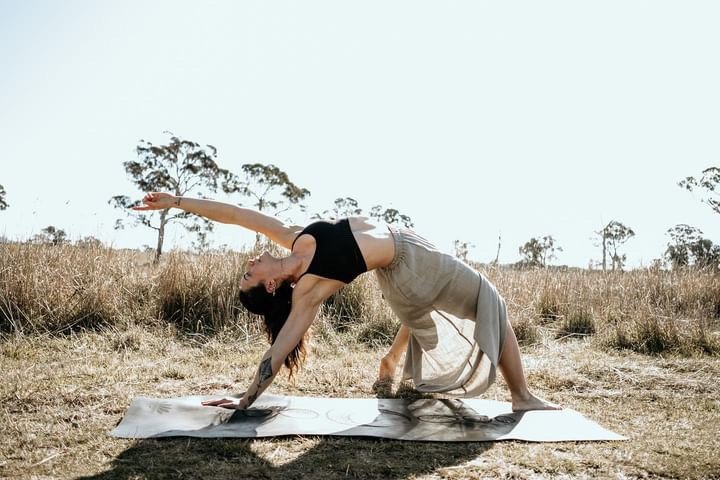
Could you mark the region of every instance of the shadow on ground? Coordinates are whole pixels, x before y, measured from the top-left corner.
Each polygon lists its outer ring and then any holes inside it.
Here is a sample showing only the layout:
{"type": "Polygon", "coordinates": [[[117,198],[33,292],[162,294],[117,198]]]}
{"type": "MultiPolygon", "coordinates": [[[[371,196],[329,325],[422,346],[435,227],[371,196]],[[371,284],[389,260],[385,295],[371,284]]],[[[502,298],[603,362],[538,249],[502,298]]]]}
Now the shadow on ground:
{"type": "Polygon", "coordinates": [[[294,437],[262,441],[263,456],[254,452],[253,443],[258,440],[178,438],[143,440],[124,451],[114,460],[110,469],[102,473],[81,478],[87,480],[101,480],[135,478],[192,478],[215,479],[237,478],[258,479],[292,479],[311,478],[320,480],[334,478],[400,479],[432,472],[440,468],[463,464],[492,448],[494,442],[458,443],[434,443],[368,439],[321,437],[301,438],[294,437]],[[299,447],[292,442],[314,442],[306,451],[292,452],[299,447]],[[272,462],[267,459],[286,455],[288,461],[278,458],[272,462]]]}

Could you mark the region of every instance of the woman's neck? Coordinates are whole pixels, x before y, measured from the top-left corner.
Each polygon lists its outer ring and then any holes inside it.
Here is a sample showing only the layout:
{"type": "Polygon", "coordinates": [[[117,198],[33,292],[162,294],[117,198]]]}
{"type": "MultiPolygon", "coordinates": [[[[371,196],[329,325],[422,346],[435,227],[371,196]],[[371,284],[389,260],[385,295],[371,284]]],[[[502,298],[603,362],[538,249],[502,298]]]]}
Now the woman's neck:
{"type": "Polygon", "coordinates": [[[304,262],[303,259],[295,254],[292,254],[287,257],[282,257],[279,259],[280,265],[280,279],[283,280],[297,281],[302,272],[304,262]]]}

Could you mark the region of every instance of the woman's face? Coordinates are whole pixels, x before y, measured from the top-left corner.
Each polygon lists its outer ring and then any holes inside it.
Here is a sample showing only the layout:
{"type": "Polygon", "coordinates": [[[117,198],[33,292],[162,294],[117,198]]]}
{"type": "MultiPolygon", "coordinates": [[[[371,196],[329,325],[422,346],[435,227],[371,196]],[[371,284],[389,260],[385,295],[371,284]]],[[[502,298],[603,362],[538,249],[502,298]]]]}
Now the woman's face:
{"type": "Polygon", "coordinates": [[[246,270],[240,282],[240,290],[245,291],[262,283],[264,285],[267,280],[271,279],[270,274],[274,258],[266,251],[260,255],[249,260],[246,266],[246,270]]]}

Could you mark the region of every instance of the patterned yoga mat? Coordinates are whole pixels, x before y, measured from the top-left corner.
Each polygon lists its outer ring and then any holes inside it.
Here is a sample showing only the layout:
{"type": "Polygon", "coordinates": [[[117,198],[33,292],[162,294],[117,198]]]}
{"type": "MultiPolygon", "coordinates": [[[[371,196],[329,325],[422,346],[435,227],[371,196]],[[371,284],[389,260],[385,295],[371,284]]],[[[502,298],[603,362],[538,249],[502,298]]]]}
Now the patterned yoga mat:
{"type": "Polygon", "coordinates": [[[432,399],[407,400],[401,399],[322,398],[314,397],[279,396],[266,394],[259,398],[250,410],[228,410],[223,408],[201,406],[203,400],[222,398],[224,396],[192,396],[166,399],[138,398],[133,401],[124,417],[110,435],[125,438],[143,438],[176,436],[199,437],[228,437],[249,438],[296,435],[365,436],[415,441],[440,441],[447,442],[470,441],[521,440],[539,442],[621,440],[625,438],[604,428],[575,411],[570,409],[513,413],[510,403],[477,399],[450,400],[432,399]]]}

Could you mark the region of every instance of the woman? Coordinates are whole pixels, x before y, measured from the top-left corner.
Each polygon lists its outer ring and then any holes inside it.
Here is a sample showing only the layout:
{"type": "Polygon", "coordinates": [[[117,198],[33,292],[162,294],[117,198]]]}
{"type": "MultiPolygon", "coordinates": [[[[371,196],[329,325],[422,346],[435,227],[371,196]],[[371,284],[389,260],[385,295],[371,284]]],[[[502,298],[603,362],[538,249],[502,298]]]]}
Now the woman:
{"type": "Polygon", "coordinates": [[[271,383],[283,364],[293,373],[304,355],[304,337],[324,301],[363,272],[374,270],[384,297],[400,320],[402,325],[389,351],[380,364],[379,381],[392,381],[401,353],[407,349],[404,377],[413,379],[417,390],[467,396],[480,394],[494,381],[495,367],[499,367],[508,385],[514,411],[559,408],[530,393],[525,380],[517,341],[506,315],[505,303],[492,285],[483,276],[452,256],[439,252],[423,238],[410,231],[376,227],[363,218],[344,219],[336,222],[316,222],[304,228],[287,225],[277,219],[255,211],[216,201],[179,197],[166,193],[151,192],[143,198],[143,205],[133,208],[140,211],[178,208],[221,223],[236,224],[264,235],[292,252],[287,257],[274,257],[267,252],[249,261],[240,283],[242,303],[252,312],[263,315],[272,341],[271,346],[263,356],[253,382],[239,402],[225,399],[202,402],[206,406],[247,409],[271,383]]]}

